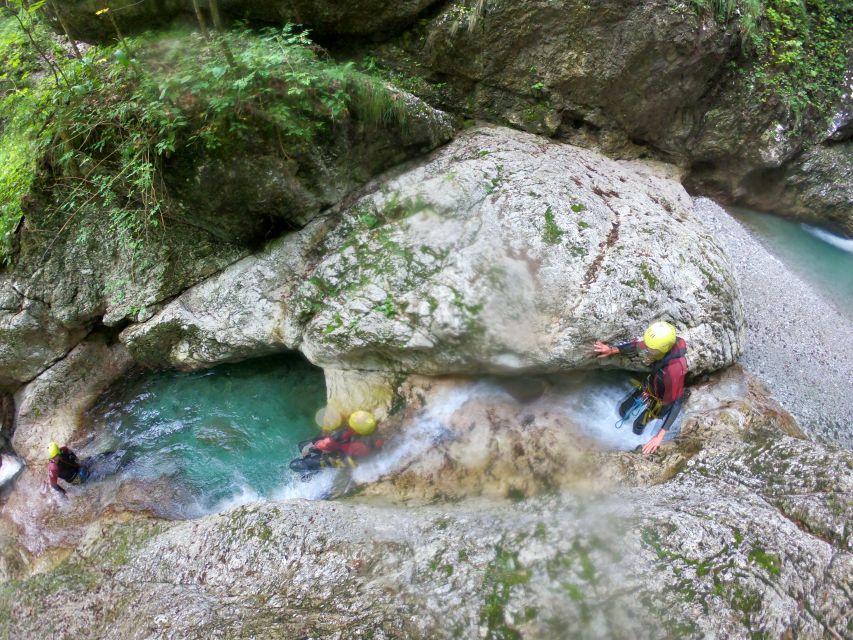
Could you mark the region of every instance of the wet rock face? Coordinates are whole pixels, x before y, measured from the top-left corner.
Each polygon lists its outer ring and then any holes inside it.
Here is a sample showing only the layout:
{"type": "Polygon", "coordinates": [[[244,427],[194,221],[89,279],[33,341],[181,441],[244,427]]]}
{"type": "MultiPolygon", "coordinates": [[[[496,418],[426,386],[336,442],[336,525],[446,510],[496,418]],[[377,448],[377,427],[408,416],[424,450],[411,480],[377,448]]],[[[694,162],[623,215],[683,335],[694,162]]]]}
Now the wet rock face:
{"type": "Polygon", "coordinates": [[[285,150],[273,135],[263,136],[256,133],[231,141],[236,147],[225,155],[214,151],[173,161],[164,178],[172,196],[182,203],[188,223],[206,230],[221,241],[257,246],[267,240],[271,225],[289,229],[300,228],[322,210],[336,204],[345,196],[385,169],[428,152],[451,138],[453,131],[449,117],[410,94],[388,88],[396,104],[406,105],[403,121],[374,122],[358,111],[359,106],[354,103],[348,116],[335,123],[328,134],[310,145],[285,150]]]}
{"type": "MultiPolygon", "coordinates": [[[[422,11],[435,4],[437,0],[403,0],[393,3],[365,0],[358,2],[339,2],[324,0],[219,0],[218,4],[225,18],[244,19],[276,24],[293,23],[303,24],[316,33],[323,35],[338,35],[379,36],[411,24],[422,11]]],[[[114,11],[115,21],[125,30],[162,25],[179,16],[189,20],[196,17],[191,0],[143,0],[114,11]]],[[[81,39],[91,41],[104,41],[114,37],[116,33],[107,18],[99,18],[94,15],[104,4],[98,0],[64,0],[55,4],[72,34],[81,39]]],[[[210,26],[211,21],[207,2],[198,2],[210,26]]]]}
{"type": "Polygon", "coordinates": [[[14,391],[62,358],[100,322],[108,326],[152,315],[149,309],[248,253],[245,248],[213,241],[209,235],[196,229],[180,226],[162,239],[162,243],[152,242],[136,251],[123,246],[115,234],[96,229],[93,220],[75,219],[62,233],[38,213],[26,218],[20,240],[21,252],[14,268],[0,275],[0,290],[4,293],[0,313],[0,387],[14,391]],[[57,237],[46,252],[43,233],[29,234],[27,226],[51,230],[57,237]]]}
{"type": "Polygon", "coordinates": [[[94,335],[79,344],[63,359],[52,366],[15,394],[15,427],[12,443],[15,452],[28,461],[44,461],[48,443],[54,441],[64,444],[70,441],[81,426],[82,414],[112,382],[128,370],[132,362],[124,346],[118,343],[111,344],[102,336],[94,335]]]}
{"type": "MultiPolygon", "coordinates": [[[[780,187],[780,199],[788,205],[780,213],[793,216],[816,225],[827,226],[853,239],[853,141],[815,146],[797,159],[785,172],[780,187]]],[[[772,209],[771,203],[767,202],[765,208],[772,209]]]]}
{"type": "Polygon", "coordinates": [[[424,28],[424,40],[406,39],[402,44],[417,50],[424,67],[454,79],[463,78],[474,85],[473,100],[465,107],[535,132],[553,134],[582,120],[587,127],[621,131],[623,138],[652,143],[678,155],[693,123],[688,112],[704,95],[738,42],[710,17],[703,18],[690,8],[677,9],[667,0],[640,3],[611,0],[592,4],[577,0],[556,3],[539,0],[481,3],[472,6],[462,0],[451,2],[424,28]]]}
{"type": "Polygon", "coordinates": [[[4,277],[0,283],[3,299],[0,309],[0,360],[2,372],[0,376],[0,388],[11,391],[19,387],[21,383],[31,380],[47,366],[65,355],[87,332],[85,327],[67,328],[51,316],[49,306],[42,301],[31,298],[24,294],[27,284],[4,277]]]}
{"type": "MultiPolygon", "coordinates": [[[[811,108],[796,117],[783,99],[758,99],[739,75],[755,63],[736,13],[725,25],[715,20],[713,11],[670,0],[646,2],[604,2],[529,0],[484,3],[455,0],[401,36],[376,48],[375,55],[401,74],[413,76],[453,112],[554,137],[620,157],[641,157],[650,154],[688,168],[691,193],[745,203],[757,176],[779,187],[788,182],[784,169],[799,174],[798,155],[828,137],[840,141],[849,136],[851,83],[848,72],[846,93],[834,115],[811,108]]],[[[839,227],[833,204],[794,187],[780,190],[774,208],[795,216],[802,215],[797,200],[811,200],[812,216],[838,229],[850,228],[850,212],[839,227]]],[[[850,182],[842,166],[826,167],[830,182],[850,182]]]]}
{"type": "MultiPolygon", "coordinates": [[[[363,495],[356,500],[256,504],[182,524],[108,516],[87,529],[76,521],[77,547],[54,569],[8,583],[0,592],[0,633],[34,638],[61,624],[69,634],[113,638],[162,636],[207,637],[214,633],[323,637],[341,631],[386,637],[449,638],[489,635],[559,638],[664,637],[843,636],[851,621],[848,581],[853,565],[849,524],[852,515],[853,455],[787,435],[792,423],[751,381],[734,370],[694,391],[691,424],[680,443],[664,446],[654,457],[601,453],[588,472],[593,480],[608,469],[635,470],[621,475],[620,487],[589,494],[579,487],[536,497],[514,496],[515,501],[472,499],[456,495],[449,502],[422,493],[429,504],[415,507],[363,495]]],[[[385,479],[377,488],[398,482],[399,496],[411,501],[416,482],[427,488],[435,478],[411,473],[385,479]]],[[[530,461],[556,442],[529,438],[529,425],[509,425],[508,438],[522,437],[530,461]]],[[[496,460],[512,450],[495,440],[489,452],[496,460]]],[[[502,470],[520,477],[525,473],[520,465],[502,470]]],[[[508,427],[499,418],[492,426],[496,433],[508,427]]],[[[55,513],[74,525],[73,513],[55,513]]],[[[438,442],[441,458],[453,453],[438,442]]],[[[21,576],[21,566],[4,564],[21,576]]]]}

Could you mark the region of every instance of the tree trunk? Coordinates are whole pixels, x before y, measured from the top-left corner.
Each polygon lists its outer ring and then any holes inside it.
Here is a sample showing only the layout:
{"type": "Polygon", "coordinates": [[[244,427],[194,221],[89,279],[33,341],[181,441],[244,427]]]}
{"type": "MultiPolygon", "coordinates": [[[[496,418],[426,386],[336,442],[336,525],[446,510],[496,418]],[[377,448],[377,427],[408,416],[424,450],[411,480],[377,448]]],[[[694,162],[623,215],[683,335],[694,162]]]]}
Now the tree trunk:
{"type": "Polygon", "coordinates": [[[75,55],[78,60],[82,61],[82,55],[77,46],[76,41],[72,36],[63,17],[56,6],[55,0],[49,0],[49,5],[60,24],[66,37],[71,45],[75,55]]]}
{"type": "Polygon", "coordinates": [[[202,36],[206,39],[210,40],[210,35],[206,25],[204,16],[202,12],[199,4],[199,0],[193,0],[193,5],[202,36]]]}

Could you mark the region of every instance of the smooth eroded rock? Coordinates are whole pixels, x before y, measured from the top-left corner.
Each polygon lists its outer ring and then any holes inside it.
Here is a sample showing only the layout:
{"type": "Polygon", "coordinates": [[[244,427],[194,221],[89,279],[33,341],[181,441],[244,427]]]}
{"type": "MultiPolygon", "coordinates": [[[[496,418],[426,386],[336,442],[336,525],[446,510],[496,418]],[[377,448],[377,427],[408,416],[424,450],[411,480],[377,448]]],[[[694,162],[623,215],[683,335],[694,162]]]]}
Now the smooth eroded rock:
{"type": "Polygon", "coordinates": [[[593,152],[502,128],[479,128],[463,134],[424,163],[376,184],[375,190],[347,209],[321,249],[323,256],[290,301],[296,324],[303,327],[300,348],[311,361],[324,367],[387,370],[430,374],[527,371],[550,372],[590,365],[594,339],[611,340],[637,335],[655,318],[671,320],[690,344],[689,357],[694,373],[730,365],[741,351],[743,316],[739,295],[725,256],[692,214],[691,200],[676,181],[657,176],[645,166],[615,163],[593,152]]]}
{"type": "Polygon", "coordinates": [[[132,363],[131,357],[123,345],[116,342],[112,343],[102,335],[92,335],[72,349],[69,354],[15,394],[15,422],[12,445],[16,452],[28,461],[44,461],[48,443],[54,441],[64,444],[71,440],[80,427],[83,412],[92,406],[102,392],[113,382],[128,370],[132,363]]]}

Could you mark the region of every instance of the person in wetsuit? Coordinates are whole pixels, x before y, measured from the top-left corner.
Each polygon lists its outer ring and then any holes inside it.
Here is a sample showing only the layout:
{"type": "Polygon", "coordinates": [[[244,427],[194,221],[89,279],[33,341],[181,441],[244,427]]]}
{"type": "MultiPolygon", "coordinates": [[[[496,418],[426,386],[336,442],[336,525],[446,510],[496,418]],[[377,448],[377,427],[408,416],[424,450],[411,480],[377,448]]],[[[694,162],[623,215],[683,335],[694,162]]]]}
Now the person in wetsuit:
{"type": "Polygon", "coordinates": [[[48,453],[49,460],[48,467],[48,476],[50,487],[66,496],[66,490],[58,484],[59,478],[71,484],[80,484],[88,478],[88,470],[79,460],[76,454],[66,446],[61,447],[55,442],[50,442],[48,453]]]}
{"type": "Polygon", "coordinates": [[[685,379],[688,369],[686,357],[687,345],[685,340],[677,336],[676,329],[670,322],[659,321],[651,324],[641,337],[610,345],[597,340],[593,346],[600,359],[613,355],[643,352],[650,358],[651,370],[644,383],[621,403],[619,409],[620,416],[625,417],[639,400],[646,406],[634,421],[633,432],[638,435],[642,433],[647,423],[656,418],[662,418],[664,422],[659,431],[642,449],[644,454],[650,454],[657,450],[682,409],[685,392],[685,379]]]}
{"type": "Polygon", "coordinates": [[[384,443],[382,439],[375,435],[376,421],[371,413],[364,411],[356,411],[350,417],[347,426],[338,429],[308,443],[303,449],[301,457],[290,462],[290,469],[299,472],[312,472],[320,469],[347,466],[356,467],[355,459],[365,457],[381,448],[384,443]]]}

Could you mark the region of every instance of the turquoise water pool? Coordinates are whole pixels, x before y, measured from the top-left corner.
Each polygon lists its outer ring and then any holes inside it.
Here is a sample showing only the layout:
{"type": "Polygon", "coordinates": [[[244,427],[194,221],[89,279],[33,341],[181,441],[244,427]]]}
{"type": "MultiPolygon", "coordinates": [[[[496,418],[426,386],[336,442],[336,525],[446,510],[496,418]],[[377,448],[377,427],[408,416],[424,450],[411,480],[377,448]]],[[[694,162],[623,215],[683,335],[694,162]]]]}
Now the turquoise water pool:
{"type": "Polygon", "coordinates": [[[821,229],[775,216],[731,206],[728,211],[755,234],[771,252],[805,280],[823,292],[844,314],[853,320],[853,240],[845,239],[821,229]]]}
{"type": "Polygon", "coordinates": [[[297,454],[297,443],[320,432],[314,421],[315,412],[325,404],[325,385],[322,371],[296,355],[264,358],[193,373],[163,372],[136,374],[121,381],[108,392],[88,414],[97,439],[85,445],[84,452],[115,451],[103,463],[101,471],[113,478],[150,480],[168,477],[175,488],[175,495],[191,503],[182,505],[188,515],[219,510],[231,503],[266,498],[293,479],[287,463],[297,454]]]}

